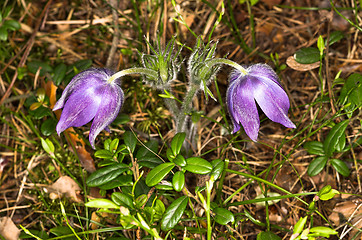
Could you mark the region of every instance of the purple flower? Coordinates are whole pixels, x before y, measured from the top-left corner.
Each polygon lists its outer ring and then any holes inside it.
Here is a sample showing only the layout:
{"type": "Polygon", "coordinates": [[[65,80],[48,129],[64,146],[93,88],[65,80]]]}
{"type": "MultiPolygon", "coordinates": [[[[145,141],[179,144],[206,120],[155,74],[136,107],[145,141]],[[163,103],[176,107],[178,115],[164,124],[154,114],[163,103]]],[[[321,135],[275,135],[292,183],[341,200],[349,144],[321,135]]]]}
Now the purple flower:
{"type": "Polygon", "coordinates": [[[91,68],[80,73],[75,76],[64,90],[61,97],[54,106],[53,111],[63,108],[61,116],[56,128],[57,133],[59,134],[70,127],[79,127],[88,123],[93,119],[89,135],[89,140],[92,147],[95,148],[94,144],[96,136],[104,129],[109,130],[108,127],[114,120],[117,116],[124,101],[124,94],[120,86],[119,79],[108,83],[108,79],[114,74],[110,69],[99,69],[91,68]]]}
{"type": "Polygon", "coordinates": [[[294,128],[296,127],[292,121],[287,117],[288,110],[290,106],[288,97],[280,83],[277,75],[271,67],[265,64],[256,64],[246,68],[246,74],[237,70],[232,73],[229,78],[230,83],[227,92],[227,104],[234,128],[233,133],[237,132],[240,128],[240,124],[243,126],[246,133],[253,141],[257,140],[260,123],[256,101],[262,110],[268,118],[285,126],[285,127],[294,128]]]}

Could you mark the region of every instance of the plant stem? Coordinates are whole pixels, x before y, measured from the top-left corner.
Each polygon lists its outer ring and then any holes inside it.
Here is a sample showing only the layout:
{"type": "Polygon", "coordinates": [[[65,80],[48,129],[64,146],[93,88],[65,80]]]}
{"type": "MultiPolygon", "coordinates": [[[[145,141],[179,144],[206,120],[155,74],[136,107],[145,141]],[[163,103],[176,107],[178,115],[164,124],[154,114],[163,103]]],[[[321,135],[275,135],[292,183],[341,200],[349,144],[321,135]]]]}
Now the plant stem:
{"type": "Polygon", "coordinates": [[[191,85],[186,94],[184,98],[180,113],[178,115],[176,121],[176,129],[177,133],[179,132],[183,132],[185,131],[186,123],[186,119],[187,115],[191,110],[191,104],[194,97],[196,93],[199,88],[199,85],[194,84],[192,85],[191,85]]]}
{"type": "Polygon", "coordinates": [[[158,79],[158,75],[157,72],[151,69],[143,68],[131,68],[129,69],[125,69],[121,71],[117,72],[111,76],[108,80],[108,83],[112,83],[115,80],[122,77],[127,75],[138,74],[142,74],[150,76],[152,78],[158,79]]]}

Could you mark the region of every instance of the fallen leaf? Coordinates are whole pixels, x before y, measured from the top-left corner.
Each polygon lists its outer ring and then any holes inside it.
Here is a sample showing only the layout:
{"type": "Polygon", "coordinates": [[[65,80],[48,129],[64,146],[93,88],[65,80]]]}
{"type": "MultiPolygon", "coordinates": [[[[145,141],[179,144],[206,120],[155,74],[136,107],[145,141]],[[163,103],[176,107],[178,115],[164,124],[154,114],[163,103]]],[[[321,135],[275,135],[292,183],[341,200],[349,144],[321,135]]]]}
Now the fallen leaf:
{"type": "Polygon", "coordinates": [[[362,207],[361,207],[357,209],[358,205],[355,203],[351,201],[346,201],[344,202],[338,203],[334,208],[332,214],[327,218],[330,220],[336,225],[339,226],[341,221],[343,218],[347,220],[352,216],[352,213],[355,216],[362,214],[362,207]]]}
{"type": "Polygon", "coordinates": [[[291,57],[288,57],[286,62],[289,67],[295,70],[300,71],[308,71],[319,67],[320,65],[319,61],[311,64],[303,64],[296,62],[296,61],[293,56],[289,56],[291,57]]]}
{"type": "Polygon", "coordinates": [[[52,199],[56,199],[61,197],[64,196],[76,202],[83,202],[83,200],[81,196],[80,197],[80,192],[81,190],[77,183],[70,177],[68,176],[62,176],[54,183],[47,188],[48,191],[52,199]]]}
{"type": "Polygon", "coordinates": [[[19,230],[11,219],[12,218],[7,217],[3,217],[1,218],[0,219],[0,235],[6,240],[17,240],[20,234],[20,230],[19,230]]]}

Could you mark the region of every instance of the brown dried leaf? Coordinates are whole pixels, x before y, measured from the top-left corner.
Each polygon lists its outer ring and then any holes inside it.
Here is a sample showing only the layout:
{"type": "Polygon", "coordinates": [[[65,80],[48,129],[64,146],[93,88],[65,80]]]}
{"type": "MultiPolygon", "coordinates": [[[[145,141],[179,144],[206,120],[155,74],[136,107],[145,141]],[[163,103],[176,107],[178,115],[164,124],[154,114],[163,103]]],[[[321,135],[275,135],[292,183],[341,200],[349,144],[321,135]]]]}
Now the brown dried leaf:
{"type": "Polygon", "coordinates": [[[310,64],[303,64],[296,62],[296,61],[293,56],[289,56],[291,57],[288,57],[286,62],[289,67],[295,70],[300,71],[308,71],[319,67],[320,65],[320,63],[318,62],[310,64]]]}
{"type": "Polygon", "coordinates": [[[58,198],[64,195],[66,197],[67,197],[76,202],[83,202],[83,200],[81,196],[80,197],[80,192],[81,190],[77,183],[71,178],[68,176],[62,176],[54,183],[48,187],[48,190],[51,195],[52,198],[58,198]]]}
{"type": "Polygon", "coordinates": [[[337,226],[340,224],[341,217],[343,216],[343,218],[348,219],[353,215],[351,214],[357,215],[355,216],[362,214],[362,207],[361,207],[357,209],[357,204],[351,201],[347,201],[336,204],[336,205],[333,210],[333,213],[331,214],[330,215],[328,219],[329,219],[334,222],[337,226]]]}
{"type": "Polygon", "coordinates": [[[3,217],[1,218],[0,219],[0,235],[7,240],[17,240],[20,234],[20,230],[19,230],[11,219],[12,218],[7,217],[3,217]]]}

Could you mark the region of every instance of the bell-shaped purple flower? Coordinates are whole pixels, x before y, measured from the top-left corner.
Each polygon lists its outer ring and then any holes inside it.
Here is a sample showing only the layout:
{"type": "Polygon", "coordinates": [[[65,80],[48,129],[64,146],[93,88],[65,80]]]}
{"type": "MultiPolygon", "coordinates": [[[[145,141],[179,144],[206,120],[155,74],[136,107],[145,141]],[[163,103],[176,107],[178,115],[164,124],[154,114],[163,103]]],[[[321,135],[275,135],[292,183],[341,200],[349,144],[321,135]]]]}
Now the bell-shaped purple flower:
{"type": "Polygon", "coordinates": [[[91,68],[80,73],[75,76],[64,90],[61,97],[56,103],[53,109],[53,111],[63,108],[61,116],[56,128],[57,133],[59,134],[70,127],[79,127],[88,123],[93,119],[89,135],[89,140],[92,147],[95,148],[94,144],[96,136],[104,129],[109,130],[108,127],[114,120],[117,116],[124,101],[124,94],[121,88],[119,79],[109,82],[107,81],[114,73],[108,69],[99,69],[91,68]]]}
{"type": "Polygon", "coordinates": [[[268,118],[289,128],[294,128],[296,127],[292,121],[287,116],[290,105],[288,96],[282,87],[280,83],[277,75],[271,67],[265,64],[255,64],[247,68],[245,74],[237,70],[232,73],[229,78],[230,83],[227,92],[227,104],[234,128],[233,133],[237,132],[240,128],[240,124],[242,125],[246,133],[253,141],[257,141],[258,134],[260,123],[256,101],[268,118]]]}

